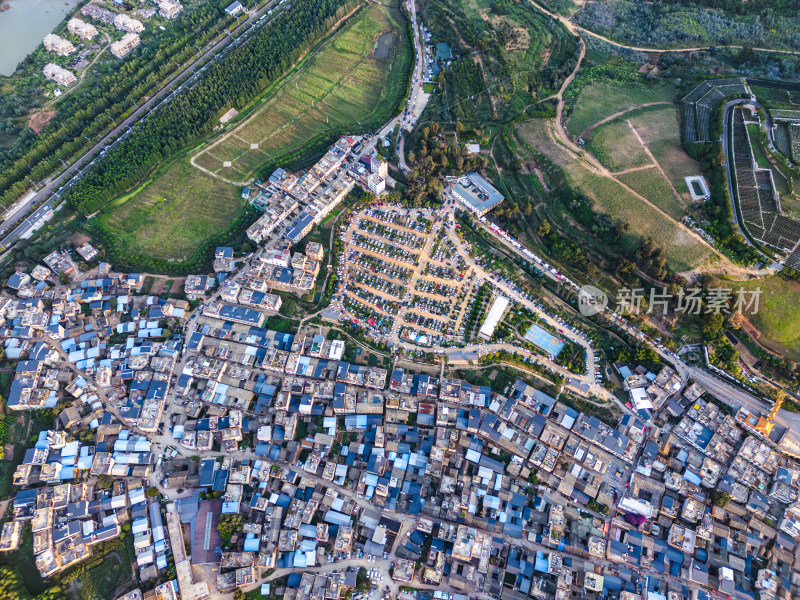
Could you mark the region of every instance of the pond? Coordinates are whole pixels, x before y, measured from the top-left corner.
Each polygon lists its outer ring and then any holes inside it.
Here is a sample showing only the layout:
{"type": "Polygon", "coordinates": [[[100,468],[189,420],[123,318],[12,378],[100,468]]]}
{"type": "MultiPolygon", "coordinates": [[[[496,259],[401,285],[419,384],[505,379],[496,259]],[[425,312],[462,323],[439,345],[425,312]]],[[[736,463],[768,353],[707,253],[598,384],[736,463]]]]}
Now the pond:
{"type": "Polygon", "coordinates": [[[387,58],[393,42],[393,36],[392,32],[386,32],[379,37],[375,51],[375,57],[383,59],[387,58]]]}
{"type": "Polygon", "coordinates": [[[54,29],[77,4],[77,0],[0,0],[0,5],[7,6],[7,10],[0,12],[0,76],[10,76],[16,69],[17,65],[42,43],[43,38],[54,29]]]}

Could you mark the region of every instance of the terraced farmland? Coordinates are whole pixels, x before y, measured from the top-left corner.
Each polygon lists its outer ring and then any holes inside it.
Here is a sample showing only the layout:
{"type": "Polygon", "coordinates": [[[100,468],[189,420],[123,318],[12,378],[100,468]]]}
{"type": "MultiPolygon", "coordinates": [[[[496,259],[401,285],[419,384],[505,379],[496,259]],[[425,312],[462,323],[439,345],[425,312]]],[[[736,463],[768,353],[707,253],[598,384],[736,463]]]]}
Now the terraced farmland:
{"type": "Polygon", "coordinates": [[[276,162],[305,148],[311,147],[336,133],[355,132],[378,126],[387,119],[405,90],[405,71],[412,60],[406,51],[407,32],[404,21],[397,8],[376,4],[361,10],[350,23],[337,33],[274,92],[263,100],[263,104],[229,133],[193,157],[192,164],[230,181],[243,182],[252,177],[257,169],[265,164],[276,162]],[[382,35],[381,53],[384,59],[375,55],[382,35]],[[387,54],[387,32],[393,40],[387,54]]]}
{"type": "MultiPolygon", "coordinates": [[[[639,239],[650,236],[665,246],[668,265],[677,271],[683,271],[693,267],[712,255],[712,251],[670,216],[663,214],[657,209],[658,203],[649,198],[651,205],[644,201],[612,178],[596,174],[585,164],[552,140],[546,130],[547,124],[540,120],[533,120],[518,125],[518,134],[524,142],[545,155],[556,165],[564,170],[571,185],[593,200],[595,209],[609,215],[613,219],[630,223],[630,231],[624,236],[632,251],[639,239]]],[[[637,175],[654,173],[660,175],[655,169],[632,173],[637,175]]],[[[669,191],[666,180],[662,177],[663,183],[669,191]]],[[[665,207],[658,206],[666,212],[665,207]]]]}

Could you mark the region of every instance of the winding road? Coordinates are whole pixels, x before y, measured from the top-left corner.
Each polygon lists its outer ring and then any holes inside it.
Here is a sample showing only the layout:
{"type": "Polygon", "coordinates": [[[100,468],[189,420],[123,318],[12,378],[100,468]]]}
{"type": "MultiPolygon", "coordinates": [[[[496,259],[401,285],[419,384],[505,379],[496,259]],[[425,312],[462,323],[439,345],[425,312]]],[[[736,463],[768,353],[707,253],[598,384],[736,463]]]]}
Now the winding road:
{"type": "MultiPolygon", "coordinates": [[[[661,54],[665,53],[710,51],[712,47],[717,48],[724,48],[741,49],[743,46],[736,45],[702,46],[679,48],[658,48],[634,46],[616,41],[590,30],[576,24],[566,17],[560,14],[554,13],[549,11],[534,0],[528,1],[541,12],[560,22],[571,32],[576,35],[582,33],[619,48],[640,52],[661,54]]],[[[758,47],[754,47],[753,50],[759,52],[793,55],[800,55],[800,51],[790,50],[783,50],[758,47]]]]}

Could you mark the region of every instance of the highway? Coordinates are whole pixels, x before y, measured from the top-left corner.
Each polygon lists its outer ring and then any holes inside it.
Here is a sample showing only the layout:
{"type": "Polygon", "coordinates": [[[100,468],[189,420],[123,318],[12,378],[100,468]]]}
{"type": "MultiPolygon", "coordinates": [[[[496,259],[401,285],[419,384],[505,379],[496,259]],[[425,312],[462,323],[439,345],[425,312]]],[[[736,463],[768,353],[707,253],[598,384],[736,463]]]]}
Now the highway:
{"type": "Polygon", "coordinates": [[[136,123],[168,102],[187,85],[192,86],[195,78],[213,62],[225,56],[229,50],[236,47],[251,37],[258,28],[272,20],[259,20],[261,16],[275,4],[274,0],[254,12],[231,32],[222,34],[216,42],[211,42],[202,53],[173,74],[163,87],[132,112],[130,116],[119,123],[59,175],[49,181],[39,190],[26,196],[9,210],[3,224],[0,260],[6,258],[8,248],[20,239],[27,239],[39,225],[38,221],[57,205],[63,188],[71,185],[86,173],[105,151],[112,148],[128,135],[136,123]],[[33,206],[39,208],[27,218],[23,218],[33,206]],[[192,77],[178,84],[185,76],[192,73],[192,77]],[[211,60],[201,66],[207,58],[211,60]]]}

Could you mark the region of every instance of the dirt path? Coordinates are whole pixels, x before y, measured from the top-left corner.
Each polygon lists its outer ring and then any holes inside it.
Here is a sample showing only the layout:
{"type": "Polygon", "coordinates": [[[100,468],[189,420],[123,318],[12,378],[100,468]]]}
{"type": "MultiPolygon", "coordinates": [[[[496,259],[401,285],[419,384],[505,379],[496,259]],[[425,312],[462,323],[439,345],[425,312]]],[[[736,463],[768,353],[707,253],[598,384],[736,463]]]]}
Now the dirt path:
{"type": "MultiPolygon", "coordinates": [[[[253,180],[252,176],[246,181],[232,181],[198,164],[195,160],[204,153],[211,153],[211,150],[233,136],[248,144],[252,143],[238,136],[238,132],[255,118],[260,117],[263,110],[277,99],[289,83],[296,81],[313,59],[345,30],[341,25],[351,18],[364,4],[360,4],[341,18],[331,29],[335,33],[310,55],[302,55],[291,68],[296,68],[300,65],[296,72],[289,71],[272,94],[262,100],[260,105],[244,120],[235,125],[231,131],[221,136],[208,146],[201,149],[190,157],[191,165],[209,175],[232,185],[241,186],[247,185],[253,180]]],[[[275,135],[315,108],[313,105],[289,122],[284,124],[282,128],[271,133],[270,135],[275,135]]],[[[353,70],[363,62],[359,60],[348,73],[342,74],[340,80],[330,89],[329,93],[353,70]]],[[[266,154],[264,150],[260,151],[266,154]]],[[[235,160],[238,156],[231,160],[235,160]]]]}
{"type": "Polygon", "coordinates": [[[656,164],[649,164],[638,167],[634,167],[626,169],[619,171],[614,171],[612,175],[617,176],[623,175],[634,172],[646,170],[656,168],[656,164]]]}
{"type": "MultiPolygon", "coordinates": [[[[472,57],[475,61],[480,67],[485,86],[492,108],[493,113],[497,114],[497,111],[494,97],[490,91],[490,87],[487,80],[487,76],[485,66],[482,59],[482,55],[480,53],[472,57]]],[[[493,84],[491,87],[494,87],[498,84],[493,80],[493,84]]]]}
{"type": "Polygon", "coordinates": [[[626,119],[627,124],[641,146],[643,150],[659,171],[667,182],[673,194],[684,209],[687,208],[683,199],[674,186],[664,170],[654,156],[650,150],[646,143],[632,124],[630,120],[626,119]]]}
{"type": "MultiPolygon", "coordinates": [[[[586,44],[578,32],[572,28],[568,28],[578,37],[580,44],[580,51],[579,58],[573,71],[566,79],[556,95],[551,97],[557,100],[556,116],[552,127],[547,128],[548,134],[554,142],[562,146],[568,151],[588,169],[598,176],[609,178],[646,204],[709,250],[712,256],[718,256],[722,261],[722,266],[730,273],[736,273],[740,277],[748,277],[752,272],[737,266],[728,259],[719,253],[705,240],[694,231],[681,222],[676,220],[639,193],[631,188],[616,177],[590,153],[582,149],[572,140],[567,132],[563,122],[564,101],[563,96],[564,92],[575,77],[585,57],[586,51],[586,44]]],[[[528,0],[535,6],[541,8],[532,0],[528,0]]],[[[567,19],[558,17],[569,23],[567,19]]]]}
{"type": "Polygon", "coordinates": [[[548,133],[555,143],[559,144],[572,153],[588,169],[596,175],[614,180],[620,186],[657,212],[666,220],[673,223],[710,251],[712,255],[718,255],[724,262],[726,267],[731,271],[742,270],[723,256],[718,254],[710,244],[683,223],[676,220],[655,204],[617,178],[589,152],[584,151],[571,140],[563,125],[561,118],[563,114],[563,97],[559,102],[556,120],[551,128],[547,128],[548,133]]]}
{"type": "MultiPolygon", "coordinates": [[[[695,52],[708,50],[710,46],[668,49],[640,47],[617,42],[602,35],[575,24],[568,17],[555,13],[549,11],[533,0],[529,0],[531,4],[543,13],[554,19],[559,21],[571,32],[578,36],[579,32],[593,37],[611,45],[617,47],[644,53],[654,53],[661,54],[673,52],[695,52]]],[[[753,47],[753,51],[781,54],[800,55],[800,51],[788,50],[782,50],[759,47],[753,47]]],[[[733,45],[718,45],[717,48],[724,48],[741,49],[743,46],[733,45]]]]}
{"type": "Polygon", "coordinates": [[[592,125],[578,135],[577,137],[583,137],[594,131],[598,127],[627,114],[644,108],[661,105],[672,105],[672,102],[664,101],[657,101],[639,105],[631,108],[619,111],[603,119],[592,125]]]}

